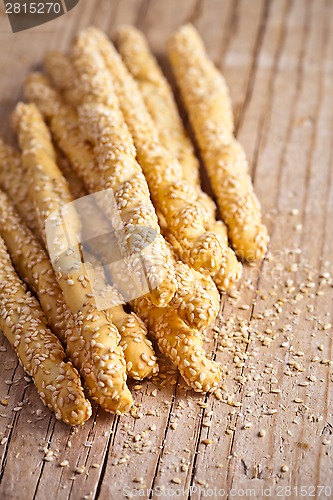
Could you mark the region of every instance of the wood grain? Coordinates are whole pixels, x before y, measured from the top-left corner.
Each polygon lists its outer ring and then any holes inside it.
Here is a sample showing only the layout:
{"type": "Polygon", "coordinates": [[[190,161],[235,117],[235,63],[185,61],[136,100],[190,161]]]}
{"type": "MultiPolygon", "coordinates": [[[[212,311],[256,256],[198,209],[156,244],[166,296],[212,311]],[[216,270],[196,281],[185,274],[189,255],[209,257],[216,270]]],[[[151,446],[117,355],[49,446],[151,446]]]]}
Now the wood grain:
{"type": "Polygon", "coordinates": [[[164,382],[158,388],[151,382],[132,384],[137,414],[120,418],[110,416],[96,407],[92,419],[75,432],[53,418],[43,406],[4,337],[0,336],[0,480],[0,496],[5,499],[121,499],[132,490],[133,497],[154,498],[158,496],[201,499],[210,491],[212,498],[239,498],[249,496],[279,498],[299,498],[302,487],[314,487],[314,498],[326,498],[317,487],[323,485],[333,488],[332,356],[333,352],[332,323],[333,285],[323,274],[332,273],[333,237],[332,230],[333,204],[332,156],[333,152],[333,0],[82,0],[71,12],[49,24],[13,35],[1,4],[0,39],[3,49],[0,55],[1,80],[0,91],[1,135],[13,141],[9,123],[10,112],[21,95],[22,82],[29,71],[41,64],[45,52],[51,49],[66,49],[79,28],[94,24],[113,36],[118,25],[129,23],[143,29],[168,76],[169,72],[165,57],[165,43],[169,35],[183,23],[190,21],[199,29],[211,57],[223,72],[231,89],[238,136],[248,155],[255,186],[271,236],[271,250],[264,262],[254,267],[247,266],[237,298],[224,295],[216,331],[207,331],[207,347],[227,371],[221,390],[222,400],[190,393],[169,364],[161,359],[164,382]]]}

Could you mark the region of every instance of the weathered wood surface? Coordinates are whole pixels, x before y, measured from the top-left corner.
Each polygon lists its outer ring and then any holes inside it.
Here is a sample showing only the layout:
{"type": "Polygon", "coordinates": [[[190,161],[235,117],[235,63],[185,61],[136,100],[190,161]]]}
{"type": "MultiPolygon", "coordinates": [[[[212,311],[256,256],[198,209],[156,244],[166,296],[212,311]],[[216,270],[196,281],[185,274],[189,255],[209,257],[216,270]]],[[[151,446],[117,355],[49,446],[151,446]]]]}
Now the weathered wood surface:
{"type": "Polygon", "coordinates": [[[2,4],[0,21],[1,65],[0,97],[1,133],[10,140],[9,114],[21,94],[22,83],[27,72],[41,63],[44,53],[51,49],[66,49],[73,35],[81,27],[94,23],[112,36],[117,26],[129,22],[144,30],[154,50],[165,65],[165,40],[178,26],[189,20],[197,26],[215,63],[222,69],[231,89],[237,126],[237,135],[248,153],[256,191],[260,199],[271,236],[271,253],[261,265],[246,268],[238,297],[223,297],[219,335],[209,332],[207,348],[215,352],[216,358],[227,370],[221,401],[212,396],[202,397],[187,391],[169,368],[165,367],[165,386],[157,389],[151,381],[134,390],[139,419],[131,416],[115,418],[96,408],[93,417],[84,427],[75,432],[53,418],[43,407],[32,385],[27,382],[6,340],[1,335],[0,392],[0,423],[1,499],[119,499],[131,492],[133,497],[156,498],[164,490],[164,498],[171,498],[177,491],[180,498],[229,498],[254,497],[289,498],[306,497],[327,498],[333,496],[333,465],[332,366],[332,282],[326,273],[332,272],[333,248],[332,218],[333,208],[332,148],[333,144],[333,1],[328,0],[82,0],[73,11],[49,24],[12,36],[2,4]],[[81,475],[74,468],[85,466],[81,475]],[[66,459],[69,466],[60,466],[66,459]]]}

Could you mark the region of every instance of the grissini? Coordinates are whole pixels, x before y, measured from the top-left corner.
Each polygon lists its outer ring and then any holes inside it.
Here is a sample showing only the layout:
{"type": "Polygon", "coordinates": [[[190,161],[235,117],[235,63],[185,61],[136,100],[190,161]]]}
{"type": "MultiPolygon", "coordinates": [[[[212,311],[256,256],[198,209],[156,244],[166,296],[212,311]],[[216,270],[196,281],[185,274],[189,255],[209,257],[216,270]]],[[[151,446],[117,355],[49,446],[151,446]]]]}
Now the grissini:
{"type": "Polygon", "coordinates": [[[224,258],[219,269],[213,277],[214,281],[221,291],[234,287],[241,276],[242,268],[235,255],[228,245],[228,240],[221,233],[223,223],[216,220],[216,207],[209,195],[202,191],[200,184],[199,162],[195,155],[191,142],[185,130],[170,86],[163,74],[155,58],[149,49],[148,44],[143,34],[132,26],[123,26],[118,32],[118,47],[121,55],[128,69],[137,83],[158,132],[161,144],[177,158],[182,168],[182,175],[197,191],[197,199],[204,209],[206,218],[205,227],[218,238],[224,254],[224,258]]]}
{"type": "Polygon", "coordinates": [[[67,342],[66,333],[68,327],[67,323],[70,322],[68,309],[65,305],[59,286],[55,278],[55,274],[50,262],[49,257],[31,232],[25,225],[18,215],[6,194],[0,190],[0,235],[3,239],[13,262],[15,268],[22,280],[27,283],[30,288],[37,296],[43,311],[47,319],[49,328],[59,339],[65,346],[67,342]]]}
{"type": "MultiPolygon", "coordinates": [[[[147,328],[143,321],[133,312],[126,312],[122,304],[124,299],[116,288],[107,284],[104,272],[104,268],[98,258],[92,254],[87,249],[86,254],[89,258],[89,262],[94,265],[95,271],[95,276],[94,288],[98,293],[102,302],[104,301],[106,314],[110,320],[117,328],[121,337],[120,345],[123,350],[126,363],[126,370],[129,377],[136,380],[142,380],[157,374],[159,369],[153,346],[147,335],[147,328]],[[115,297],[115,305],[111,308],[112,297],[115,297]]],[[[69,184],[70,189],[72,193],[77,192],[78,197],[86,196],[87,192],[82,181],[65,161],[63,165],[62,171],[69,184]]],[[[99,206],[89,205],[90,211],[88,217],[93,220],[96,227],[96,236],[99,237],[99,232],[102,228],[102,234],[107,234],[108,229],[107,221],[99,210],[99,206]]],[[[95,244],[93,250],[96,250],[95,244]]]]}
{"type": "Polygon", "coordinates": [[[254,192],[250,176],[248,172],[248,164],[243,148],[233,135],[232,107],[226,82],[220,73],[209,59],[199,35],[193,26],[185,25],[174,34],[169,41],[168,48],[169,59],[195,134],[218,204],[223,220],[227,224],[230,239],[234,249],[240,258],[252,261],[261,259],[266,252],[269,238],[266,227],[262,223],[260,205],[254,192]]]}
{"type": "Polygon", "coordinates": [[[25,286],[18,277],[13,267],[4,242],[0,236],[0,326],[8,340],[17,354],[23,368],[32,379],[43,402],[54,412],[57,419],[61,419],[69,425],[82,425],[91,415],[91,406],[84,396],[79,375],[70,361],[65,361],[66,355],[60,342],[47,327],[46,319],[41,310],[38,302],[27,290],[25,286]]]}
{"type": "Polygon", "coordinates": [[[140,380],[157,374],[159,369],[151,341],[147,337],[147,328],[144,322],[133,312],[126,313],[122,305],[116,305],[113,307],[108,307],[113,297],[116,304],[119,300],[119,293],[117,289],[109,284],[105,274],[104,267],[101,266],[97,256],[90,254],[89,261],[94,265],[95,277],[95,288],[99,295],[101,301],[105,300],[106,307],[105,312],[107,316],[117,327],[120,333],[121,337],[120,345],[124,352],[126,363],[127,374],[132,378],[136,380],[140,380]]]}
{"type": "MultiPolygon", "coordinates": [[[[132,396],[126,384],[126,365],[123,352],[119,345],[120,335],[114,324],[107,318],[105,313],[96,308],[92,284],[88,276],[86,265],[82,262],[79,244],[61,254],[61,270],[57,274],[57,278],[67,304],[73,315],[78,334],[83,343],[85,355],[85,363],[83,370],[94,378],[96,388],[91,389],[91,395],[107,410],[119,414],[128,410],[132,404],[132,396]]],[[[28,171],[29,179],[29,193],[36,206],[42,232],[45,239],[45,224],[50,216],[55,235],[60,241],[53,241],[61,250],[63,243],[63,235],[61,231],[62,220],[57,211],[61,212],[73,200],[67,183],[54,160],[55,156],[49,132],[38,110],[35,105],[18,103],[13,115],[13,123],[17,132],[22,153],[23,162],[28,171]]],[[[71,224],[66,226],[66,230],[73,230],[72,242],[77,240],[80,223],[74,209],[70,209],[68,214],[71,224]]]]}
{"type": "Polygon", "coordinates": [[[213,392],[217,389],[221,376],[221,370],[218,364],[208,357],[203,346],[203,338],[200,331],[186,324],[172,307],[166,306],[161,315],[161,310],[153,305],[145,296],[134,301],[132,304],[134,309],[142,318],[146,323],[149,329],[156,340],[160,349],[177,367],[187,384],[196,392],[213,392]]]}
{"type": "Polygon", "coordinates": [[[72,51],[72,59],[78,76],[79,84],[78,94],[81,98],[79,109],[79,118],[81,129],[87,139],[93,144],[102,183],[102,189],[112,189],[116,201],[119,214],[123,222],[125,237],[120,249],[130,256],[139,254],[145,257],[146,276],[137,275],[139,279],[147,279],[152,301],[159,306],[164,306],[172,299],[176,290],[174,271],[166,243],[160,232],[155,210],[150,199],[147,183],[140,166],[136,159],[136,153],[132,139],[119,108],[117,98],[113,90],[111,82],[102,58],[89,39],[81,32],[77,38],[72,51]],[[146,240],[150,243],[145,246],[146,240]]]}
{"type": "MultiPolygon", "coordinates": [[[[150,50],[146,39],[143,34],[133,26],[122,26],[117,33],[117,47],[128,70],[136,81],[144,99],[147,108],[154,121],[162,145],[173,152],[181,165],[183,177],[194,186],[200,188],[199,161],[195,156],[192,144],[185,130],[177,108],[171,88],[163,74],[157,61],[150,50]]],[[[207,202],[210,206],[206,208],[215,213],[216,206],[208,196],[207,202]]]]}
{"type": "Polygon", "coordinates": [[[0,138],[0,188],[8,194],[14,204],[16,209],[27,225],[38,237],[39,241],[43,241],[39,232],[39,226],[36,217],[35,211],[29,200],[28,185],[27,183],[18,183],[17,181],[21,176],[26,177],[26,170],[22,164],[21,156],[14,148],[7,144],[0,138]]]}

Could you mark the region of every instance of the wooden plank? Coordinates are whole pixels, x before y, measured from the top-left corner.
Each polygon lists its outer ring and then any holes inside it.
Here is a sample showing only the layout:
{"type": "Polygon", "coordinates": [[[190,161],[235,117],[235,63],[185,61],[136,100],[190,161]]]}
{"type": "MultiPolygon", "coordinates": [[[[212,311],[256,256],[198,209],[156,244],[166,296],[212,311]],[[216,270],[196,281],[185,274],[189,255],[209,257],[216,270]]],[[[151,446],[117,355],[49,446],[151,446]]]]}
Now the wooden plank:
{"type": "Polygon", "coordinates": [[[260,48],[266,24],[267,16],[269,8],[269,3],[263,0],[252,3],[245,0],[240,0],[237,4],[233,26],[233,30],[229,37],[227,48],[222,65],[223,73],[230,88],[231,95],[235,119],[236,130],[241,112],[247,95],[247,89],[249,85],[249,80],[254,68],[257,53],[260,48]]]}
{"type": "Polygon", "coordinates": [[[0,398],[8,399],[8,406],[0,405],[0,440],[6,438],[0,448],[2,471],[1,495],[5,498],[67,499],[88,498],[122,499],[133,488],[145,498],[154,497],[164,488],[164,496],[170,497],[178,490],[181,498],[187,498],[192,487],[192,499],[205,497],[198,489],[224,488],[228,497],[254,487],[259,497],[263,488],[332,484],[332,425],[331,374],[329,365],[321,362],[332,358],[332,328],[323,328],[330,323],[333,290],[319,274],[332,269],[333,240],[329,223],[333,214],[332,145],[332,24],[333,5],[331,1],[275,0],[270,1],[188,0],[101,0],[97,2],[81,2],[72,12],[48,25],[17,35],[11,35],[7,19],[1,15],[0,40],[7,50],[0,58],[2,72],[0,108],[2,133],[11,138],[7,117],[20,95],[22,82],[30,68],[41,63],[45,51],[51,48],[66,49],[77,29],[93,23],[113,35],[117,26],[128,23],[135,24],[145,31],[154,50],[165,64],[165,42],[171,32],[184,22],[191,21],[199,28],[212,59],[221,66],[231,87],[237,118],[238,136],[248,153],[252,174],[272,237],[271,254],[262,266],[247,267],[238,298],[224,297],[219,337],[211,329],[207,335],[207,349],[213,351],[226,372],[221,401],[189,393],[170,365],[162,361],[162,379],[143,383],[134,390],[137,418],[130,416],[117,419],[95,408],[93,418],[75,433],[52,418],[42,406],[32,385],[27,383],[13,353],[2,337],[1,344],[7,351],[0,351],[0,398]],[[297,289],[304,288],[293,304],[286,292],[285,281],[292,278],[297,289]],[[315,288],[306,288],[307,278],[311,274],[315,288]],[[224,403],[228,398],[243,405],[234,407],[224,403]],[[266,415],[269,408],[279,410],[276,414],[266,415]],[[276,304],[281,293],[286,303],[276,304]],[[264,437],[257,436],[261,429],[267,430],[264,437]],[[286,251],[301,247],[302,253],[286,251]],[[290,468],[287,472],[280,471],[283,464],[290,468]],[[43,460],[49,449],[48,455],[53,461],[43,460]],[[68,466],[60,466],[67,459],[68,466]]]}
{"type": "MultiPolygon", "coordinates": [[[[318,440],[321,424],[311,422],[311,414],[320,415],[322,403],[327,388],[320,384],[307,387],[298,386],[311,374],[315,374],[319,380],[327,370],[328,367],[312,365],[310,361],[316,350],[311,337],[312,325],[303,318],[315,297],[309,292],[298,305],[290,304],[285,306],[283,316],[275,321],[275,329],[282,327],[285,322],[289,320],[294,329],[301,330],[303,335],[287,335],[292,346],[283,357],[281,350],[281,341],[278,336],[276,342],[271,343],[269,354],[264,359],[264,364],[256,371],[261,372],[269,361],[280,361],[280,367],[274,375],[279,381],[280,394],[267,394],[267,405],[278,409],[278,413],[272,417],[262,416],[261,426],[266,427],[267,439],[257,440],[258,427],[249,431],[250,436],[243,437],[239,425],[236,431],[234,450],[238,457],[233,461],[230,476],[234,478],[232,485],[235,489],[250,487],[253,477],[265,487],[274,486],[286,487],[316,484],[313,474],[315,468],[310,465],[314,456],[322,452],[322,442],[318,440]],[[298,358],[292,351],[303,353],[300,364],[306,368],[305,373],[298,376],[282,377],[287,370],[287,364],[298,358]],[[295,308],[301,312],[301,320],[292,319],[295,308]],[[286,473],[281,473],[282,464],[287,464],[289,468],[286,473]],[[313,397],[315,393],[323,393],[317,399],[313,397]]],[[[298,53],[288,52],[283,62],[288,75],[292,67],[298,66],[298,85],[286,144],[278,198],[278,212],[274,222],[272,248],[282,248],[288,231],[288,247],[299,247],[301,242],[300,233],[292,229],[289,213],[292,207],[299,206],[303,213],[305,196],[312,196],[307,187],[308,176],[306,172],[311,160],[314,137],[313,127],[305,125],[310,115],[316,122],[320,95],[320,64],[323,59],[322,54],[325,10],[323,6],[316,3],[308,13],[309,18],[313,19],[302,45],[302,51],[300,63],[298,53]]],[[[269,264],[265,263],[260,284],[264,288],[272,287],[272,279],[266,279],[269,264]]],[[[281,278],[285,280],[292,277],[298,283],[305,278],[304,265],[300,269],[299,275],[285,273],[281,278]]],[[[320,242],[323,235],[323,224],[318,224],[312,231],[314,238],[320,242]]],[[[256,401],[251,400],[245,409],[255,416],[257,408],[256,401]]],[[[272,147],[273,136],[271,128],[268,128],[269,142],[266,147],[272,147]]],[[[328,467],[323,475],[327,484],[331,478],[328,467]]],[[[264,381],[260,381],[252,386],[255,393],[264,381]]],[[[257,189],[260,194],[260,178],[256,173],[257,189]]],[[[313,272],[315,281],[317,281],[317,264],[313,272]]],[[[320,343],[318,331],[315,344],[320,343]]],[[[317,259],[320,254],[320,243],[317,252],[317,259]]],[[[313,259],[315,251],[312,247],[311,251],[313,259]]],[[[278,290],[282,290],[279,279],[278,290]]],[[[257,306],[253,309],[255,316],[257,306]]],[[[282,78],[284,70],[280,72],[282,78]]],[[[305,240],[302,246],[306,246],[305,240]]]]}

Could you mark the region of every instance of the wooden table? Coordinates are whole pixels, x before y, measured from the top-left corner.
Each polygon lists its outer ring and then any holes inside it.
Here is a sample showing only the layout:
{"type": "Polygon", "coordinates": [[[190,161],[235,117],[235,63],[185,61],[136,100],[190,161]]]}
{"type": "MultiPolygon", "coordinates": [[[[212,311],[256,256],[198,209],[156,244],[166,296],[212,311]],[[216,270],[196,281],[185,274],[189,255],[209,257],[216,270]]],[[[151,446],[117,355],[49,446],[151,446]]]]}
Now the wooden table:
{"type": "Polygon", "coordinates": [[[254,267],[246,266],[238,297],[223,296],[221,317],[215,331],[208,332],[208,347],[227,370],[220,401],[214,396],[204,397],[185,390],[182,383],[164,362],[162,385],[146,382],[134,388],[137,416],[113,417],[95,407],[92,419],[75,432],[53,418],[40,402],[33,385],[26,380],[6,340],[1,335],[0,420],[1,499],[68,499],[96,498],[116,500],[127,496],[146,498],[154,496],[189,498],[238,498],[247,497],[266,498],[333,498],[332,342],[332,277],[333,231],[333,183],[332,166],[333,128],[333,0],[80,0],[79,6],[63,17],[34,29],[13,35],[2,7],[0,22],[1,62],[0,101],[2,135],[11,140],[9,114],[21,96],[22,82],[29,71],[40,64],[47,50],[67,48],[74,33],[81,27],[94,23],[112,36],[117,26],[126,23],[134,24],[145,32],[154,50],[164,64],[165,39],[182,23],[190,20],[201,32],[210,55],[223,72],[230,87],[235,111],[237,135],[247,152],[254,181],[271,237],[270,253],[263,263],[254,267]]]}

